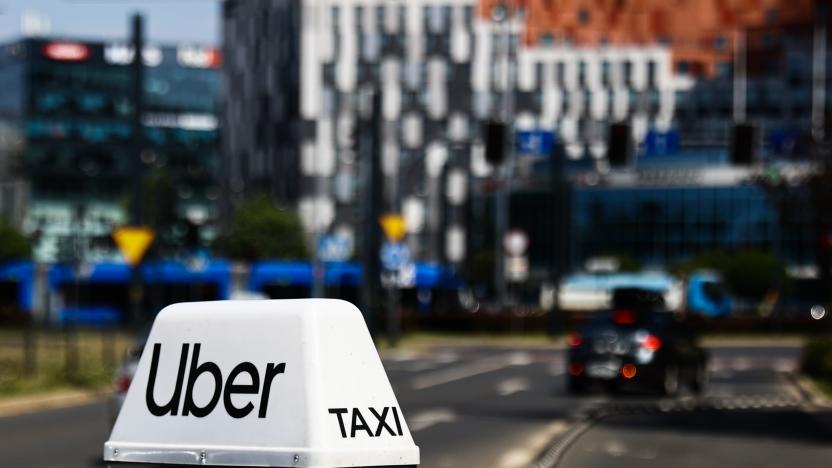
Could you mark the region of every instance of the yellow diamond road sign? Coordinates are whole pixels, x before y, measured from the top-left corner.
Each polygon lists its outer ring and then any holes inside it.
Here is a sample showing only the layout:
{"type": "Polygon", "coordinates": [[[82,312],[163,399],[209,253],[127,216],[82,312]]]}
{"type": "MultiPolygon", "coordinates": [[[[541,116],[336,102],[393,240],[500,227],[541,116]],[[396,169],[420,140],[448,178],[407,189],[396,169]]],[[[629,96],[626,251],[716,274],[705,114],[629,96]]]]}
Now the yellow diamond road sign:
{"type": "Polygon", "coordinates": [[[148,248],[155,238],[155,232],[151,229],[147,227],[135,226],[126,226],[118,228],[113,232],[112,236],[126,262],[132,266],[136,265],[140,262],[148,248]]]}
{"type": "Polygon", "coordinates": [[[398,214],[387,214],[379,217],[379,222],[388,240],[392,242],[398,242],[402,240],[406,233],[406,226],[404,217],[398,214]]]}

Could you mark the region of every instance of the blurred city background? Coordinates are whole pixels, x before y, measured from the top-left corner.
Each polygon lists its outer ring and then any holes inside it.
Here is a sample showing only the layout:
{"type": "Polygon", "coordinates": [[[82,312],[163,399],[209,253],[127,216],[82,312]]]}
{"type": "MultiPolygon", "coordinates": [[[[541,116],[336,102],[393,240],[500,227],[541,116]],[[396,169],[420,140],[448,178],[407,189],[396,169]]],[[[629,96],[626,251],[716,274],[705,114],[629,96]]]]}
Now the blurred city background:
{"type": "MultiPolygon", "coordinates": [[[[820,402],[832,387],[832,208],[832,62],[829,57],[832,2],[816,0],[282,0],[164,1],[0,0],[0,434],[24,441],[0,447],[14,466],[93,466],[109,425],[107,395],[126,392],[146,328],[159,310],[176,301],[324,297],[346,299],[361,308],[409,417],[426,466],[547,466],[547,455],[561,457],[551,422],[610,411],[606,398],[569,396],[565,378],[584,372],[566,363],[566,350],[582,344],[572,333],[615,304],[616,290],[650,291],[706,343],[713,391],[682,405],[687,421],[621,417],[573,451],[570,466],[640,466],[667,461],[659,448],[635,449],[668,429],[711,436],[689,447],[715,447],[733,467],[761,437],[784,444],[762,452],[748,466],[799,460],[816,467],[830,456],[829,414],[820,402]],[[55,455],[33,450],[48,426],[54,428],[55,455]],[[604,442],[628,433],[629,424],[649,434],[611,448],[604,442]],[[714,432],[719,425],[734,440],[721,446],[714,432]],[[544,440],[517,456],[519,440],[544,440]],[[74,426],[88,428],[80,440],[64,437],[74,426]],[[497,389],[475,405],[471,397],[485,387],[497,389]]],[[[625,400],[636,413],[653,403],[625,400]]],[[[690,466],[717,465],[695,456],[690,466]]]]}

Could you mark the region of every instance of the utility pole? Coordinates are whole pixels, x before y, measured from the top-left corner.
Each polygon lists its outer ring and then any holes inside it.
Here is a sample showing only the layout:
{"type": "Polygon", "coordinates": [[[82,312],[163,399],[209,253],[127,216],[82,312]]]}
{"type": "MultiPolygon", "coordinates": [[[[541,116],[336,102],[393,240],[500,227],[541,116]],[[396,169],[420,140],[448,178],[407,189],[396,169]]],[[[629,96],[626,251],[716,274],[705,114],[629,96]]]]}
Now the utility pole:
{"type": "MultiPolygon", "coordinates": [[[[131,188],[130,223],[133,227],[143,225],[142,202],[143,165],[142,159],[144,144],[144,132],[142,120],[143,114],[144,71],[143,54],[144,43],[143,20],[142,15],[137,13],[132,16],[131,27],[131,40],[134,53],[130,67],[132,113],[131,126],[133,145],[133,152],[131,160],[131,188]]],[[[137,325],[142,318],[143,284],[141,273],[141,261],[131,269],[131,281],[129,294],[132,322],[137,325]]]]}

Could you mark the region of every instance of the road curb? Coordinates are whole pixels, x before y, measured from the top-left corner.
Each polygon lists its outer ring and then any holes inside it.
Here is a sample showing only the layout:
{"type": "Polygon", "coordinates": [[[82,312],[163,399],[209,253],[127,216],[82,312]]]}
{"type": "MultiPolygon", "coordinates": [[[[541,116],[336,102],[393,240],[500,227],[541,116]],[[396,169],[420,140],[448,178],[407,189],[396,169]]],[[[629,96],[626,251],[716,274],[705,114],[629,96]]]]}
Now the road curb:
{"type": "Polygon", "coordinates": [[[0,400],[0,417],[6,417],[41,411],[51,409],[56,409],[81,405],[102,399],[111,393],[107,390],[63,390],[39,395],[15,397],[0,400]]]}

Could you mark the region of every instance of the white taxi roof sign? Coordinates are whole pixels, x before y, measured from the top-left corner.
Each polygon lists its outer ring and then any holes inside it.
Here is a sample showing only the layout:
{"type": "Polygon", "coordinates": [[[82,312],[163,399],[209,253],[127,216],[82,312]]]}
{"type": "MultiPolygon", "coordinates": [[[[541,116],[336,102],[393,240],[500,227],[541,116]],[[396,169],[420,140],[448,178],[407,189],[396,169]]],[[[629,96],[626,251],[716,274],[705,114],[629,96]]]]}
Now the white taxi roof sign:
{"type": "Polygon", "coordinates": [[[300,467],[417,466],[420,452],[414,442],[359,309],[345,301],[326,299],[229,301],[173,304],[157,315],[124,403],[103,453],[106,462],[195,465],[300,467]]]}

